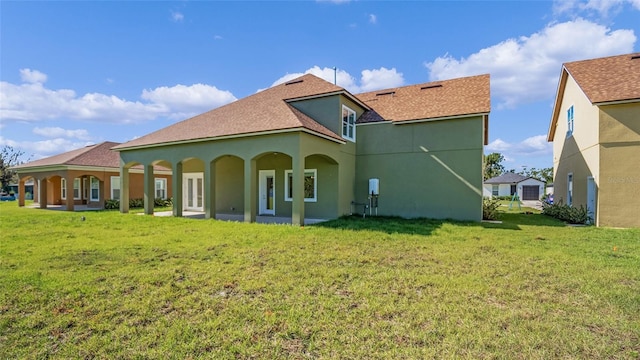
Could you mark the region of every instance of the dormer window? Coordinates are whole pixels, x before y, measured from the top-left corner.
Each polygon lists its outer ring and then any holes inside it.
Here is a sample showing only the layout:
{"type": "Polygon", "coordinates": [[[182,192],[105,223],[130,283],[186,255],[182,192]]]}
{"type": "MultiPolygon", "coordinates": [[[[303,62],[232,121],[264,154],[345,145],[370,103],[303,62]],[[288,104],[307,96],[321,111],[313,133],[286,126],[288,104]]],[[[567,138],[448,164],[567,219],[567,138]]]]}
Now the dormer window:
{"type": "Polygon", "coordinates": [[[355,141],[355,129],[356,115],[355,111],[344,105],[342,107],[342,137],[351,141],[355,141]]]}

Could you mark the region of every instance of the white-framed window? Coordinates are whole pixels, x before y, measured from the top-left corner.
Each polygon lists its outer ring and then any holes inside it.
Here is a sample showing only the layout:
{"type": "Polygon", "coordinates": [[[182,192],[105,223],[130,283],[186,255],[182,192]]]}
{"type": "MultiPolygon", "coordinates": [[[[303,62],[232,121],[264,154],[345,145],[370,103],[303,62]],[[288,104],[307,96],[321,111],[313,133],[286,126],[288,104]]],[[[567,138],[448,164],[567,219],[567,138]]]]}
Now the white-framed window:
{"type": "Polygon", "coordinates": [[[499,196],[499,185],[492,185],[492,196],[499,196]]]}
{"type": "Polygon", "coordinates": [[[571,136],[572,136],[574,129],[574,106],[572,105],[567,111],[567,132],[566,136],[567,138],[571,136]]]}
{"type": "Polygon", "coordinates": [[[73,187],[73,194],[74,200],[77,200],[81,199],[81,194],[80,190],[81,180],[80,178],[74,178],[73,187]]]}
{"type": "Polygon", "coordinates": [[[353,141],[355,141],[355,129],[356,115],[355,111],[344,105],[342,107],[342,134],[343,138],[353,141]]]}
{"type": "Polygon", "coordinates": [[[65,178],[61,178],[61,198],[62,200],[66,200],[66,180],[65,178]]]}
{"type": "Polygon", "coordinates": [[[120,181],[120,177],[118,176],[111,176],[110,183],[110,198],[115,200],[119,200],[120,198],[120,188],[121,190],[120,181]]]}
{"type": "Polygon", "coordinates": [[[567,205],[572,206],[573,185],[573,174],[571,173],[569,173],[567,179],[567,205]]]}
{"type": "Polygon", "coordinates": [[[167,197],[167,190],[166,192],[167,184],[167,180],[164,178],[155,178],[155,198],[157,198],[166,199],[167,197]]]}
{"type": "MultiPolygon", "coordinates": [[[[304,202],[317,202],[317,169],[305,169],[304,173],[305,177],[304,182],[304,202]]],[[[285,201],[292,201],[293,195],[293,190],[292,186],[293,178],[293,170],[285,170],[285,192],[285,201]]]]}
{"type": "Polygon", "coordinates": [[[92,176],[91,178],[90,176],[90,201],[99,201],[100,199],[100,183],[98,178],[92,176]]]}

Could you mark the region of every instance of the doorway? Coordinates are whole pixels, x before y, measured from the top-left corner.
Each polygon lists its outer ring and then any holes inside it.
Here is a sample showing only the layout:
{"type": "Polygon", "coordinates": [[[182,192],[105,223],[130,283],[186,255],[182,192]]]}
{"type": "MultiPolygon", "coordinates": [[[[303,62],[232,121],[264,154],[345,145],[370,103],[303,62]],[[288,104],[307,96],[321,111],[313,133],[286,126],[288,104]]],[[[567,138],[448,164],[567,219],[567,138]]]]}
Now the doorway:
{"type": "Polygon", "coordinates": [[[203,173],[190,173],[183,175],[184,193],[184,210],[195,211],[204,211],[203,201],[204,197],[203,190],[203,173]]]}
{"type": "Polygon", "coordinates": [[[275,170],[259,170],[259,215],[275,215],[275,170]]]}

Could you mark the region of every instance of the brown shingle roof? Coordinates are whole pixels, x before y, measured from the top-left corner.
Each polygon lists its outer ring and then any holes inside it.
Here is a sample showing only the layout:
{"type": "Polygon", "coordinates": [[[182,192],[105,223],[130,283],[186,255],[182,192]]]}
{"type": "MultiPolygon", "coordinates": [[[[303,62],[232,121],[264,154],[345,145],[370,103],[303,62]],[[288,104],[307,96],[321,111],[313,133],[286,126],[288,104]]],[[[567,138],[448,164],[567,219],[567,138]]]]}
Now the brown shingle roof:
{"type": "Polygon", "coordinates": [[[563,64],[548,132],[547,140],[551,142],[554,138],[562,100],[567,80],[569,75],[573,78],[592,104],[640,99],[640,53],[630,54],[571,62],[563,64]]]}
{"type": "Polygon", "coordinates": [[[360,122],[380,121],[380,118],[393,121],[404,121],[439,118],[453,116],[488,113],[490,112],[490,79],[489,74],[427,83],[359,94],[355,96],[374,110],[376,114],[366,114],[360,122]]]}
{"type": "Polygon", "coordinates": [[[564,68],[574,79],[592,103],[598,103],[636,99],[640,99],[640,53],[631,54],[565,63],[564,68]]]}
{"type": "Polygon", "coordinates": [[[312,75],[308,74],[268,89],[226,105],[177,123],[115,147],[115,149],[123,149],[127,148],[185,141],[256,133],[279,130],[300,129],[306,129],[330,138],[342,141],[341,137],[288,104],[286,100],[346,91],[344,89],[312,75]]]}
{"type": "Polygon", "coordinates": [[[106,141],[99,144],[84,147],[60,154],[19,165],[13,168],[18,169],[23,169],[46,166],[63,165],[90,166],[119,168],[120,162],[119,153],[109,150],[120,143],[106,141]]]}

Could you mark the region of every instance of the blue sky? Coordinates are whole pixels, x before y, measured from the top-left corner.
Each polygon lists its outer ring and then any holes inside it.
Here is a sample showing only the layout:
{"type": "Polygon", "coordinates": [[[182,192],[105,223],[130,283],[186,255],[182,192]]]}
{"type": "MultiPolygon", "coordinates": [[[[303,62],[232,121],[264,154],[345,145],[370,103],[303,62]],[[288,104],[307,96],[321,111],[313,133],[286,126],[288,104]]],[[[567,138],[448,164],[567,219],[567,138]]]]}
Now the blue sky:
{"type": "Polygon", "coordinates": [[[490,142],[484,153],[503,152],[507,169],[552,167],[552,151],[545,139],[562,62],[636,52],[640,50],[640,0],[492,1],[425,1],[399,2],[345,1],[227,2],[184,1],[176,2],[109,2],[36,2],[0,1],[0,145],[10,145],[37,159],[105,140],[124,142],[308,72],[333,81],[333,67],[337,67],[337,83],[353,93],[486,73],[491,73],[492,109],[490,117],[490,142]]]}

